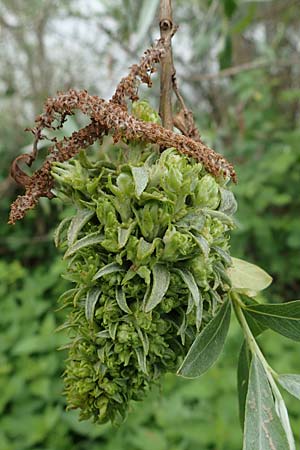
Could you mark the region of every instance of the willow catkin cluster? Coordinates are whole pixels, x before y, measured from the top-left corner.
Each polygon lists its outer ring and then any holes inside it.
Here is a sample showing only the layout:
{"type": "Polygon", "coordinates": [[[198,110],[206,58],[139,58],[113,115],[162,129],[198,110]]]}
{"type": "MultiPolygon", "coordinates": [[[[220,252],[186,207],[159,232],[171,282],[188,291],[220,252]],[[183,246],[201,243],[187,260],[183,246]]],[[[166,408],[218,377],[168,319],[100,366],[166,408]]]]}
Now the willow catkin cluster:
{"type": "MultiPolygon", "coordinates": [[[[159,381],[164,373],[175,371],[196,335],[209,322],[226,298],[229,282],[225,269],[230,263],[228,233],[233,225],[231,216],[235,210],[235,201],[231,192],[226,189],[226,179],[211,176],[202,164],[170,147],[160,154],[156,146],[132,140],[111,146],[104,159],[93,162],[83,153],[76,159],[53,165],[52,174],[56,181],[56,192],[75,207],[76,212],[73,217],[64,220],[58,228],[56,240],[65,250],[65,257],[69,262],[67,278],[75,284],[74,288],[64,294],[61,300],[69,310],[65,327],[69,329],[70,336],[64,381],[69,408],[79,408],[81,419],[91,418],[101,424],[109,420],[119,424],[126,416],[131,400],[142,400],[150,388],[159,381]]],[[[134,105],[134,114],[144,121],[158,121],[156,114],[143,101],[134,105]]]]}

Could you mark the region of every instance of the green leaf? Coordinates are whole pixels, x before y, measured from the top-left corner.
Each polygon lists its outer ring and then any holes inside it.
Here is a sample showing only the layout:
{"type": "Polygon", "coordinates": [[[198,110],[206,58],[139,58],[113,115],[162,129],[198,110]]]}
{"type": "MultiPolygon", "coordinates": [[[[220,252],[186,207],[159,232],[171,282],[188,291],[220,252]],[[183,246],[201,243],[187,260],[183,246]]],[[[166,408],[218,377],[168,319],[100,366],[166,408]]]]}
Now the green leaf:
{"type": "Polygon", "coordinates": [[[64,229],[66,224],[72,219],[71,217],[67,217],[60,222],[59,226],[55,229],[54,236],[54,242],[56,247],[59,247],[61,238],[61,235],[64,229]]]}
{"type": "Polygon", "coordinates": [[[86,236],[83,238],[75,242],[66,252],[64,256],[64,259],[68,258],[79,250],[88,246],[94,245],[98,244],[103,241],[104,237],[103,234],[100,234],[97,232],[86,236]]]}
{"type": "Polygon", "coordinates": [[[209,255],[210,249],[210,247],[207,241],[203,236],[199,234],[195,235],[191,233],[189,233],[192,237],[201,250],[205,257],[206,259],[209,255]]]}
{"type": "Polygon", "coordinates": [[[296,341],[300,341],[300,300],[296,301],[280,304],[262,304],[246,306],[245,311],[253,317],[258,322],[262,325],[270,328],[274,331],[284,336],[296,341]]]}
{"type": "Polygon", "coordinates": [[[252,333],[255,337],[259,335],[263,332],[269,328],[269,327],[257,321],[256,318],[255,318],[245,310],[244,309],[243,313],[250,328],[252,333]]]}
{"type": "Polygon", "coordinates": [[[101,289],[98,288],[100,287],[94,287],[88,291],[85,304],[85,313],[86,319],[90,322],[94,321],[93,320],[95,308],[97,302],[101,293],[101,289]]]}
{"type": "Polygon", "coordinates": [[[168,269],[165,265],[161,264],[155,264],[152,271],[153,275],[153,284],[151,292],[148,298],[146,298],[145,308],[145,312],[149,312],[153,309],[160,303],[167,291],[169,286],[170,280],[170,273],[168,269]]]}
{"type": "Polygon", "coordinates": [[[234,194],[230,191],[226,189],[222,188],[220,188],[221,199],[218,211],[220,211],[227,215],[234,215],[237,210],[237,203],[234,194]]]}
{"type": "Polygon", "coordinates": [[[260,361],[255,354],[252,360],[250,371],[248,390],[246,401],[246,408],[244,434],[243,450],[288,450],[290,447],[284,429],[276,412],[273,396],[267,377],[267,375],[260,361]]]}
{"type": "Polygon", "coordinates": [[[240,259],[232,257],[232,267],[230,267],[226,270],[231,281],[232,287],[235,291],[251,296],[256,293],[268,287],[272,283],[272,278],[264,270],[257,266],[240,259]]]}
{"type": "Polygon", "coordinates": [[[141,370],[146,374],[148,374],[146,360],[146,355],[143,349],[139,347],[135,348],[134,349],[137,357],[138,363],[138,364],[141,370]]]}
{"type": "Polygon", "coordinates": [[[227,35],[224,40],[224,45],[222,50],[219,55],[219,59],[220,67],[222,70],[227,68],[231,66],[232,56],[232,39],[230,34],[227,34],[227,35]]]}
{"type": "Polygon", "coordinates": [[[213,250],[219,255],[226,264],[230,265],[232,264],[232,260],[230,254],[226,251],[221,248],[222,247],[217,246],[213,246],[212,249],[213,250]]]}
{"type": "Polygon", "coordinates": [[[149,180],[148,170],[144,167],[132,167],[131,169],[134,180],[135,186],[135,192],[137,197],[140,197],[147,185],[149,180]]]}
{"type": "Polygon", "coordinates": [[[142,41],[147,34],[150,26],[152,23],[154,19],[159,1],[160,0],[144,0],[142,6],[140,10],[139,18],[137,26],[137,29],[136,42],[139,43],[142,41]]]}
{"type": "Polygon", "coordinates": [[[195,378],[200,376],[212,366],[216,361],[223,348],[228,331],[230,322],[231,310],[231,303],[227,300],[222,306],[216,315],[196,338],[189,350],[181,366],[178,370],[177,374],[187,378],[195,378]]]}
{"type": "Polygon", "coordinates": [[[147,333],[142,331],[137,325],[136,328],[136,329],[143,346],[144,353],[146,356],[149,352],[149,346],[150,348],[149,339],[147,333]]]}
{"type": "Polygon", "coordinates": [[[246,398],[248,389],[249,375],[252,356],[246,341],[244,341],[240,351],[238,362],[237,375],[238,394],[239,406],[239,413],[240,421],[242,428],[244,425],[245,414],[246,398]]]}
{"type": "Polygon", "coordinates": [[[227,17],[227,18],[231,18],[236,10],[237,8],[237,4],[236,0],[224,0],[222,1],[223,5],[225,14],[227,17]]]}
{"type": "Polygon", "coordinates": [[[118,243],[119,249],[123,248],[126,244],[136,224],[137,223],[133,222],[127,227],[129,228],[118,227],[118,243]]]}
{"type": "Polygon", "coordinates": [[[191,272],[186,269],[174,269],[174,272],[178,273],[188,288],[192,296],[193,300],[196,310],[196,324],[197,330],[199,330],[202,320],[203,305],[203,301],[200,295],[200,293],[199,289],[191,272]]]}
{"type": "Polygon", "coordinates": [[[215,218],[219,220],[223,223],[227,225],[232,228],[234,227],[234,222],[232,218],[226,214],[222,212],[217,210],[213,210],[205,208],[204,207],[203,211],[205,214],[215,218]]]}
{"type": "Polygon", "coordinates": [[[67,234],[68,246],[72,245],[77,239],[78,235],[80,231],[83,227],[89,220],[94,214],[94,211],[87,209],[82,209],[84,210],[79,210],[76,215],[72,218],[67,234]]]}
{"type": "Polygon", "coordinates": [[[273,388],[273,394],[275,401],[275,410],[280,420],[286,435],[289,445],[289,450],[296,450],[294,438],[289,419],[287,408],[283,399],[281,396],[280,392],[276,392],[277,388],[276,386],[275,392],[273,388]]]}
{"type": "Polygon", "coordinates": [[[116,298],[118,305],[122,311],[126,312],[124,313],[132,314],[132,312],[128,306],[127,304],[125,295],[121,286],[117,286],[116,289],[116,298]]]}
{"type": "Polygon", "coordinates": [[[97,271],[93,278],[93,282],[103,276],[113,273],[118,272],[122,272],[126,270],[123,267],[116,263],[113,262],[106,265],[97,271]]]}
{"type": "Polygon", "coordinates": [[[283,374],[278,376],[278,381],[284,389],[288,391],[292,395],[300,400],[300,375],[296,374],[283,374]]]}

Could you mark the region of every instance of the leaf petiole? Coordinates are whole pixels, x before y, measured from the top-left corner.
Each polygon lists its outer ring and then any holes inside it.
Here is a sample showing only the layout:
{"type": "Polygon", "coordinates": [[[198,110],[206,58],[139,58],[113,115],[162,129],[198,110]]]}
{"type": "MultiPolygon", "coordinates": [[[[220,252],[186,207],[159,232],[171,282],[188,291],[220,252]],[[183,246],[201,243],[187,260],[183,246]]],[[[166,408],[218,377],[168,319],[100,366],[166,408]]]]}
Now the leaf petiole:
{"type": "Polygon", "coordinates": [[[246,307],[240,298],[239,294],[235,293],[236,292],[231,292],[231,297],[236,315],[245,335],[245,338],[252,353],[258,357],[262,364],[269,378],[270,384],[272,384],[270,379],[271,377],[274,384],[273,376],[277,379],[278,375],[274,370],[267,362],[254,336],[253,335],[242,310],[246,307]]]}

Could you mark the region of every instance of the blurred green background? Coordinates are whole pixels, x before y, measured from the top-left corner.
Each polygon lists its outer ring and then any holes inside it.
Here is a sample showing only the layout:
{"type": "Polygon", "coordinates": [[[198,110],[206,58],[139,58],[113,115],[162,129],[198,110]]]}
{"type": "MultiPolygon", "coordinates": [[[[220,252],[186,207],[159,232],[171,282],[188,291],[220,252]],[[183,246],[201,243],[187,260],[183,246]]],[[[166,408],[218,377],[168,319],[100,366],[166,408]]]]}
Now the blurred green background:
{"type": "MultiPolygon", "coordinates": [[[[68,285],[60,276],[63,264],[52,242],[53,229],[66,213],[58,202],[42,199],[38,208],[13,227],[6,224],[10,203],[20,191],[8,176],[11,160],[31,143],[31,135],[23,131],[25,127],[31,126],[46,97],[71,87],[88,89],[92,93],[109,98],[117,81],[158,36],[157,15],[158,0],[25,0],[0,0],[0,209],[0,450],[200,450],[240,450],[242,437],[238,419],[235,369],[242,338],[236,323],[232,323],[231,334],[220,362],[199,380],[187,381],[170,375],[165,380],[161,389],[153,392],[145,403],[133,405],[128,421],[119,429],[77,421],[77,413],[65,413],[61,377],[65,354],[56,350],[64,341],[64,335],[53,331],[63,320],[63,312],[56,312],[57,298],[68,285]]],[[[299,2],[292,0],[249,1],[245,0],[173,0],[174,16],[180,27],[174,39],[174,56],[179,83],[188,105],[194,112],[203,139],[235,164],[240,182],[234,189],[239,205],[237,216],[238,227],[232,237],[232,254],[256,262],[272,274],[275,284],[265,293],[265,300],[275,301],[298,299],[300,289],[300,164],[300,27],[299,2]]],[[[299,346],[284,338],[280,338],[268,332],[263,340],[264,351],[276,370],[294,372],[300,371],[299,346]]],[[[286,397],[298,446],[300,431],[300,404],[286,397]]],[[[153,90],[141,92],[156,106],[158,101],[158,82],[156,78],[153,90]]]]}

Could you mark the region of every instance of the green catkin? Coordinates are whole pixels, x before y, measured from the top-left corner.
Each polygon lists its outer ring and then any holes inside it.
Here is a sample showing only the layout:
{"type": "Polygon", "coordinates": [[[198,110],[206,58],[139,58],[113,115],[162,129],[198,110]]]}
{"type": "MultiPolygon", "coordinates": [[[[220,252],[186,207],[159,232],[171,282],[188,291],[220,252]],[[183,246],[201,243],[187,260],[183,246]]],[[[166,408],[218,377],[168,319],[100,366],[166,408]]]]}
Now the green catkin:
{"type": "MultiPolygon", "coordinates": [[[[196,335],[211,319],[227,297],[229,283],[225,270],[230,265],[229,244],[229,232],[233,225],[232,216],[236,208],[234,197],[226,188],[226,179],[217,180],[205,170],[201,164],[171,148],[159,154],[155,146],[136,142],[129,142],[112,146],[106,150],[105,157],[94,162],[82,153],[78,158],[62,164],[58,163],[53,166],[52,173],[56,180],[56,192],[73,205],[78,212],[59,227],[56,239],[66,251],[65,257],[69,262],[66,277],[75,283],[75,288],[62,295],[62,301],[69,311],[65,326],[69,329],[70,339],[64,379],[68,408],[79,408],[81,419],[92,419],[98,423],[111,422],[119,425],[126,417],[130,402],[142,400],[153,385],[157,384],[165,372],[175,372],[196,335]]],[[[145,101],[133,105],[133,112],[143,120],[158,121],[158,116],[145,101]]]]}

